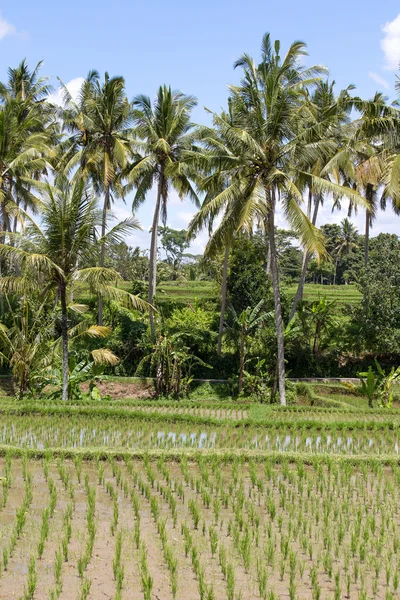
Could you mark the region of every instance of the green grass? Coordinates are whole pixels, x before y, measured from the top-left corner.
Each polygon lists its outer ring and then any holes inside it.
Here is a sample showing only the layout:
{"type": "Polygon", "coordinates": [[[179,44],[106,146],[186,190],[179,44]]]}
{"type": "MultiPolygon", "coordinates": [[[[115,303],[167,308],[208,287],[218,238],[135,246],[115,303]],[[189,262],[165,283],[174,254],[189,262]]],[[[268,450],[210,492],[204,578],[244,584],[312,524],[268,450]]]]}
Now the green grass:
{"type": "MultiPolygon", "coordinates": [[[[326,296],[328,301],[335,301],[340,304],[355,303],[361,300],[361,294],[354,285],[336,285],[306,284],[304,290],[304,301],[314,301],[326,296]]],[[[294,296],[297,289],[297,285],[292,285],[288,287],[289,295],[294,296]]]]}
{"type": "Polygon", "coordinates": [[[217,291],[215,283],[208,281],[169,281],[167,282],[161,282],[157,288],[156,303],[159,305],[167,304],[171,302],[183,304],[193,304],[197,301],[201,303],[205,301],[217,301],[218,297],[217,291]]]}
{"type": "MultiPolygon", "coordinates": [[[[197,301],[201,303],[209,301],[218,303],[219,297],[218,287],[214,281],[200,281],[168,281],[160,282],[157,287],[156,303],[160,306],[172,302],[176,304],[192,304],[197,301]]],[[[305,284],[304,293],[304,301],[315,301],[325,296],[330,301],[335,301],[339,304],[353,304],[361,301],[361,294],[354,285],[338,285],[334,286],[330,285],[312,284],[305,284]]],[[[76,296],[79,301],[85,302],[89,302],[91,297],[88,289],[86,285],[80,284],[77,289],[76,296]]],[[[132,287],[132,283],[128,281],[123,281],[118,286],[127,291],[131,291],[132,287]]],[[[292,284],[287,289],[289,296],[293,297],[297,289],[297,284],[292,284]]]]}
{"type": "MultiPolygon", "coordinates": [[[[218,294],[216,283],[209,281],[168,281],[159,283],[157,290],[158,294],[157,300],[163,302],[169,299],[194,301],[196,298],[201,299],[206,299],[217,300],[218,294]]],[[[313,301],[326,296],[329,301],[336,301],[341,304],[359,302],[361,298],[361,294],[354,285],[336,285],[306,284],[304,291],[304,300],[309,301],[313,301]]],[[[297,289],[297,285],[293,285],[288,288],[289,295],[294,296],[297,289]]]]}

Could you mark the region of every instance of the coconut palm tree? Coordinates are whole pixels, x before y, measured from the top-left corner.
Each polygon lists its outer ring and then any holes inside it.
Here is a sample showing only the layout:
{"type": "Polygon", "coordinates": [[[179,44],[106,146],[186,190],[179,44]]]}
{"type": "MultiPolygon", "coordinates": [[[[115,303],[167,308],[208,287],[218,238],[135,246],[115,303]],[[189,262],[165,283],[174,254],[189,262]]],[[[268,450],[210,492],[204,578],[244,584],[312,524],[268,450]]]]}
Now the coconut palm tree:
{"type": "Polygon", "coordinates": [[[386,204],[382,197],[380,203],[378,197],[379,190],[382,181],[380,172],[376,168],[376,161],[381,151],[382,135],[386,131],[382,129],[382,123],[384,128],[388,117],[392,122],[393,111],[387,104],[385,96],[377,92],[371,100],[358,102],[357,107],[360,112],[360,117],[357,122],[355,147],[356,174],[355,181],[360,191],[365,197],[369,204],[365,211],[365,235],[364,266],[368,267],[369,249],[370,229],[376,217],[378,209],[378,203],[383,210],[386,204]]]}
{"type": "MultiPolygon", "coordinates": [[[[17,67],[8,69],[8,80],[7,84],[0,83],[0,97],[4,98],[10,95],[15,98],[19,98],[23,101],[28,100],[32,102],[40,103],[48,97],[51,92],[51,87],[48,83],[49,77],[39,77],[39,73],[44,61],[39,61],[32,72],[29,68],[26,59],[23,59],[17,67]]],[[[42,110],[46,110],[46,106],[41,106],[42,110]]]]}
{"type": "MultiPolygon", "coordinates": [[[[304,115],[305,121],[311,127],[316,127],[316,138],[333,142],[331,146],[331,151],[334,155],[340,148],[341,139],[343,135],[341,131],[344,124],[348,122],[352,104],[352,100],[349,93],[354,87],[350,86],[340,92],[339,96],[335,97],[334,88],[335,82],[318,81],[309,102],[305,107],[304,115]]],[[[308,180],[305,187],[308,188],[307,217],[311,220],[312,224],[316,225],[319,208],[323,203],[324,195],[315,191],[308,180]]],[[[294,317],[298,303],[302,300],[307,270],[311,257],[309,252],[304,251],[300,278],[289,317],[289,322],[294,317]]],[[[306,166],[315,173],[320,174],[325,165],[325,161],[321,161],[321,156],[314,163],[306,166]]],[[[330,174],[326,173],[325,177],[329,178],[330,174]]]]}
{"type": "MultiPolygon", "coordinates": [[[[28,217],[29,224],[24,235],[17,233],[13,235],[17,245],[11,246],[0,243],[0,255],[18,265],[18,274],[0,278],[0,289],[6,292],[27,293],[32,289],[36,291],[41,288],[54,291],[61,308],[62,376],[62,400],[68,400],[68,349],[69,329],[68,310],[82,311],[82,307],[74,304],[68,305],[71,289],[76,281],[84,281],[104,298],[129,299],[135,307],[143,308],[145,303],[114,286],[120,277],[114,270],[102,267],[84,267],[92,259],[93,249],[96,244],[96,232],[102,225],[102,213],[98,208],[98,202],[81,179],[72,184],[67,181],[59,182],[57,189],[46,183],[40,213],[40,225],[28,217]]],[[[108,235],[108,241],[112,242],[127,231],[127,223],[121,222],[108,235]]],[[[102,243],[106,244],[107,240],[103,236],[102,243]]],[[[128,227],[134,226],[131,222],[128,227]]]]}
{"type": "MultiPolygon", "coordinates": [[[[31,73],[25,59],[17,68],[8,69],[8,81],[0,84],[0,192],[1,228],[3,232],[15,231],[19,217],[18,208],[21,204],[25,208],[35,209],[36,199],[33,189],[40,186],[39,179],[47,172],[53,152],[52,147],[57,141],[58,126],[55,119],[55,109],[49,102],[44,102],[50,91],[46,78],[39,78],[40,62],[31,73]]],[[[2,240],[6,239],[3,233],[2,240]]]]}
{"type": "MultiPolygon", "coordinates": [[[[68,174],[79,165],[76,176],[91,181],[97,194],[103,196],[101,238],[105,238],[108,217],[114,197],[124,197],[124,189],[121,174],[133,156],[131,143],[132,129],[132,108],[126,96],[124,79],[120,77],[111,77],[106,72],[102,83],[98,71],[91,71],[82,85],[76,103],[63,83],[65,105],[61,111],[64,130],[70,133],[68,139],[60,145],[61,163],[64,174],[68,174]]],[[[99,296],[98,307],[98,324],[103,325],[103,301],[99,296]]],[[[105,245],[100,245],[99,266],[103,268],[105,257],[105,245]]]]}
{"type": "MultiPolygon", "coordinates": [[[[337,181],[341,179],[344,184],[353,187],[365,200],[365,241],[364,260],[365,268],[368,264],[370,229],[376,217],[379,207],[384,210],[388,200],[391,200],[395,211],[399,205],[400,190],[396,180],[396,156],[400,147],[399,140],[399,111],[393,106],[388,106],[386,97],[378,92],[369,100],[354,98],[352,103],[359,113],[359,117],[346,127],[345,135],[346,141],[339,152],[332,158],[324,168],[324,172],[334,174],[337,181]]],[[[350,217],[352,211],[357,211],[357,204],[351,198],[348,211],[350,217]]],[[[340,199],[336,199],[334,206],[340,208],[340,199]]]]}
{"type": "MultiPolygon", "coordinates": [[[[156,196],[151,233],[148,302],[152,306],[156,288],[157,246],[158,227],[160,216],[164,225],[166,224],[169,193],[172,187],[182,199],[187,196],[198,205],[199,201],[190,179],[196,172],[190,170],[185,158],[185,153],[192,148],[196,133],[191,117],[191,111],[198,101],[192,96],[187,96],[164,85],[159,88],[154,105],[148,96],[139,95],[133,101],[133,120],[138,141],[134,145],[142,156],[132,164],[126,174],[130,184],[136,188],[133,204],[133,210],[146,199],[148,193],[156,186],[156,196]]],[[[152,339],[154,340],[154,311],[150,308],[150,323],[152,339]]]]}
{"type": "Polygon", "coordinates": [[[352,251],[358,248],[357,240],[358,238],[358,232],[356,228],[347,217],[341,221],[340,226],[340,233],[338,237],[337,244],[335,248],[336,256],[335,262],[334,277],[333,283],[335,284],[336,278],[337,266],[339,258],[344,255],[348,255],[352,253],[352,251]]]}
{"type": "Polygon", "coordinates": [[[3,232],[12,232],[12,216],[18,214],[18,206],[22,204],[34,211],[39,199],[32,190],[41,186],[37,178],[47,172],[52,151],[52,137],[49,131],[42,127],[41,115],[32,106],[27,108],[23,119],[20,118],[20,106],[18,100],[9,96],[3,106],[0,105],[0,201],[1,219],[0,227],[3,232]]]}
{"type": "MultiPolygon", "coordinates": [[[[273,46],[269,34],[263,37],[261,62],[257,66],[251,57],[245,54],[234,65],[243,69],[243,78],[239,85],[230,87],[239,115],[237,124],[233,125],[224,117],[214,113],[214,122],[229,141],[234,153],[226,151],[224,145],[214,141],[211,135],[208,141],[211,149],[205,149],[204,153],[209,162],[218,172],[228,171],[230,184],[210,202],[202,208],[192,221],[191,227],[196,227],[198,222],[204,222],[206,215],[215,215],[228,202],[231,222],[238,228],[251,221],[264,223],[268,236],[272,283],[274,296],[278,354],[279,391],[281,404],[286,404],[284,343],[283,326],[275,235],[275,219],[277,207],[280,202],[292,229],[296,232],[304,248],[311,252],[323,253],[323,238],[299,206],[303,203],[303,194],[294,182],[301,176],[303,180],[312,182],[315,192],[329,191],[341,195],[345,193],[341,187],[305,169],[299,168],[298,156],[307,157],[303,164],[313,164],[319,157],[323,160],[330,155],[324,140],[315,142],[314,127],[300,127],[299,119],[305,100],[305,93],[325,71],[322,67],[302,68],[299,60],[307,53],[303,42],[293,42],[285,56],[281,56],[279,40],[273,46]]],[[[221,247],[224,237],[224,229],[230,224],[225,220],[213,235],[214,243],[221,247]]],[[[358,198],[358,194],[349,189],[348,194],[358,198]]]]}
{"type": "Polygon", "coordinates": [[[239,373],[238,390],[239,394],[243,391],[244,375],[247,351],[247,339],[251,332],[261,325],[261,324],[270,314],[262,311],[264,302],[262,299],[254,308],[248,307],[238,315],[232,306],[230,309],[231,324],[227,326],[229,336],[235,340],[237,344],[239,356],[239,373]]]}
{"type": "MultiPolygon", "coordinates": [[[[208,157],[198,153],[197,149],[187,154],[187,161],[193,160],[194,166],[198,168],[200,175],[198,186],[205,195],[202,205],[204,207],[231,183],[230,177],[235,175],[235,162],[231,175],[227,169],[223,172],[213,169],[213,165],[209,162],[208,157]]],[[[217,354],[221,356],[223,335],[225,324],[225,314],[227,303],[227,280],[230,249],[237,224],[230,217],[229,206],[227,202],[220,210],[225,212],[222,217],[222,223],[217,232],[221,239],[222,233],[224,247],[223,254],[221,292],[221,304],[217,350],[217,354]]],[[[226,157],[230,152],[234,157],[234,149],[230,145],[230,140],[224,137],[224,132],[218,128],[217,122],[214,128],[202,127],[199,132],[199,138],[207,149],[212,150],[218,145],[226,157]]],[[[212,232],[216,214],[211,215],[203,210],[204,220],[198,219],[189,226],[188,235],[193,238],[201,229],[207,225],[210,237],[204,252],[204,256],[212,256],[217,246],[216,241],[212,232]]],[[[235,105],[234,98],[230,97],[228,101],[228,110],[221,113],[221,117],[233,126],[235,125],[235,105]]]]}
{"type": "Polygon", "coordinates": [[[54,315],[49,309],[49,299],[47,294],[43,299],[39,294],[35,296],[25,294],[18,299],[16,308],[6,294],[5,298],[8,305],[8,318],[11,322],[7,327],[4,323],[0,323],[0,359],[2,363],[7,363],[11,369],[13,380],[18,389],[18,397],[22,398],[30,384],[30,376],[33,370],[42,369],[44,364],[51,353],[51,349],[54,333],[54,315]]]}

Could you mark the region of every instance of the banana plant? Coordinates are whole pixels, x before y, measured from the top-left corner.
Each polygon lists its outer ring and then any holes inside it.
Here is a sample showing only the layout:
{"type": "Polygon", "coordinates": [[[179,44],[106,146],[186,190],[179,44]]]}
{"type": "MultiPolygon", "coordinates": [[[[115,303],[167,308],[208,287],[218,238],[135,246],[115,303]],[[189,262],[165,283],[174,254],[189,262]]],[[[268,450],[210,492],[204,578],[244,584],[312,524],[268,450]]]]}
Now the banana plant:
{"type": "Polygon", "coordinates": [[[189,347],[183,345],[182,341],[179,334],[172,335],[168,335],[160,333],[150,353],[142,359],[135,374],[139,375],[143,373],[145,365],[149,365],[151,375],[155,377],[156,395],[170,395],[179,396],[183,390],[187,395],[191,382],[193,381],[192,370],[195,365],[211,368],[208,364],[203,361],[198,357],[192,354],[189,347]]]}
{"type": "MultiPolygon", "coordinates": [[[[93,361],[88,362],[85,360],[78,361],[74,353],[70,353],[68,367],[69,371],[68,378],[68,392],[70,401],[77,401],[85,398],[89,398],[93,400],[100,400],[101,396],[97,384],[100,380],[108,379],[103,373],[105,366],[109,365],[113,366],[119,362],[119,359],[107,349],[98,349],[91,352],[93,361]],[[89,382],[88,391],[84,393],[82,385],[89,382]]],[[[34,373],[32,377],[35,389],[42,391],[47,387],[51,388],[51,393],[47,396],[51,399],[59,399],[62,386],[62,371],[61,366],[55,368],[51,368],[44,372],[34,373]]]]}
{"type": "Polygon", "coordinates": [[[370,365],[367,372],[359,372],[358,376],[361,382],[357,385],[346,383],[346,387],[367,398],[369,407],[372,409],[374,402],[377,402],[380,408],[390,408],[392,404],[393,398],[392,388],[395,382],[400,380],[400,367],[392,367],[388,375],[375,358],[376,372],[370,365]]]}
{"type": "Polygon", "coordinates": [[[232,306],[230,308],[231,323],[227,325],[227,332],[228,336],[234,339],[238,347],[239,359],[239,373],[238,390],[240,394],[243,389],[243,385],[245,374],[245,368],[247,352],[247,342],[248,336],[268,318],[272,314],[261,311],[265,302],[262,299],[254,308],[248,307],[238,315],[232,306]]]}

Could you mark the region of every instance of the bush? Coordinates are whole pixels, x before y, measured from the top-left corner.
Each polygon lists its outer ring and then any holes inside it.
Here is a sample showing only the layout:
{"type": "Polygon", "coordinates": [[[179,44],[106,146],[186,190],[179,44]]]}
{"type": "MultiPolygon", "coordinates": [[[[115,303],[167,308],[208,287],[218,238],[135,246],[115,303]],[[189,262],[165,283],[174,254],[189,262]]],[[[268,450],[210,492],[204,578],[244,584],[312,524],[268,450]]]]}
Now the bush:
{"type": "Polygon", "coordinates": [[[286,401],[287,405],[295,405],[297,402],[298,397],[297,392],[296,384],[293,382],[286,380],[285,384],[286,394],[286,401]]]}

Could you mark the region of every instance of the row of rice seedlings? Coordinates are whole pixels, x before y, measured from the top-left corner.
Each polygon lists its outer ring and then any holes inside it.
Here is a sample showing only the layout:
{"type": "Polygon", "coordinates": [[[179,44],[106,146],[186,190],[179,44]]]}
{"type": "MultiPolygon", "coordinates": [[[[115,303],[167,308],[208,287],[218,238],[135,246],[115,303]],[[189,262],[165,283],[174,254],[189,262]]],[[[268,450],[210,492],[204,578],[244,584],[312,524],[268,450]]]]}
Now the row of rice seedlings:
{"type": "MultiPolygon", "coordinates": [[[[280,586],[284,586],[289,597],[301,596],[305,586],[310,586],[314,595],[341,597],[349,590],[350,597],[364,592],[369,597],[377,596],[385,585],[389,594],[397,594],[399,585],[400,543],[397,509],[399,497],[400,469],[394,465],[390,473],[378,462],[358,465],[356,469],[348,462],[322,460],[317,456],[309,469],[300,459],[293,466],[284,461],[278,469],[270,459],[261,464],[237,458],[228,464],[216,456],[209,459],[199,453],[195,466],[184,459],[181,463],[181,473],[173,477],[163,457],[153,464],[147,456],[143,462],[126,461],[126,468],[130,467],[134,483],[146,498],[155,519],[161,520],[161,501],[167,489],[175,496],[178,518],[182,520],[191,503],[197,507],[199,514],[196,530],[192,516],[190,532],[196,548],[201,552],[196,537],[206,540],[213,556],[224,557],[222,547],[230,547],[236,560],[240,563],[253,585],[257,585],[260,595],[272,593],[271,580],[279,575],[280,586]],[[327,581],[332,593],[325,591],[327,581]],[[160,493],[160,500],[156,499],[155,492],[160,493]],[[163,475],[161,483],[156,473],[163,475]],[[214,504],[219,515],[216,520],[214,504]]],[[[139,495],[129,487],[120,463],[112,460],[114,479],[135,506],[139,495]]],[[[28,459],[21,461],[26,487],[30,479],[28,459]]],[[[209,587],[205,573],[198,580],[202,590],[209,587]]],[[[235,574],[236,565],[229,557],[224,569],[227,578],[230,563],[235,574]]],[[[145,542],[139,535],[139,548],[145,542]]],[[[82,594],[87,583],[81,585],[82,594]]]]}
{"type": "Polygon", "coordinates": [[[365,419],[360,418],[353,412],[343,412],[343,418],[337,419],[338,413],[332,413],[337,416],[331,419],[316,419],[314,414],[308,415],[299,413],[294,421],[292,417],[295,412],[275,412],[268,410],[261,416],[236,419],[210,416],[197,416],[193,414],[180,414],[171,409],[163,413],[158,411],[142,410],[125,410],[118,408],[92,408],[65,406],[39,407],[35,409],[27,410],[4,411],[2,420],[4,424],[3,431],[0,430],[0,441],[7,433],[5,425],[9,422],[21,420],[26,423],[41,419],[48,420],[52,417],[52,421],[57,423],[62,431],[62,417],[68,417],[68,422],[76,422],[96,424],[118,422],[118,431],[136,423],[146,425],[151,423],[164,429],[172,425],[186,425],[186,427],[215,427],[219,428],[232,427],[270,427],[274,426],[287,427],[288,431],[299,426],[305,427],[309,429],[317,428],[322,431],[328,429],[332,431],[355,430],[381,431],[387,429],[398,430],[400,422],[399,409],[392,416],[385,412],[386,417],[382,418],[382,412],[377,419],[373,414],[365,419]]]}
{"type": "MultiPolygon", "coordinates": [[[[293,596],[295,592],[294,580],[293,573],[293,567],[290,571],[290,576],[291,580],[289,584],[290,589],[289,591],[291,596],[293,596]]],[[[250,466],[250,470],[253,474],[252,476],[253,484],[259,488],[260,477],[254,476],[254,465],[250,466]]],[[[145,469],[149,478],[153,485],[156,485],[157,489],[160,489],[157,482],[154,482],[154,473],[149,472],[148,465],[145,469]]],[[[233,479],[237,481],[238,464],[240,464],[240,460],[236,462],[238,463],[234,463],[232,468],[233,472],[233,479]]],[[[267,478],[270,477],[270,473],[271,465],[268,465],[268,470],[266,467],[266,474],[267,478]]],[[[251,507],[251,503],[249,509],[248,507],[247,511],[250,515],[252,512],[251,507]]],[[[302,472],[300,468],[303,468],[303,463],[299,462],[300,473],[302,472]]],[[[287,548],[287,544],[282,542],[282,548],[287,548]]],[[[299,568],[304,570],[304,563],[302,562],[299,568]]],[[[202,477],[207,481],[207,477],[203,473],[202,477]]],[[[293,477],[293,475],[290,471],[287,476],[293,477]]],[[[285,464],[284,469],[285,473],[288,467],[285,464]]],[[[285,554],[287,557],[289,554],[287,550],[286,549],[285,554]]],[[[257,576],[262,580],[262,576],[261,574],[257,576]]],[[[282,528],[282,521],[278,527],[282,528]]],[[[165,471],[165,466],[160,468],[165,471]]],[[[301,482],[304,475],[303,474],[300,480],[301,482]]],[[[335,583],[337,589],[339,584],[335,583]]],[[[257,523],[257,520],[253,520],[253,522],[257,523]]],[[[330,561],[325,561],[327,565],[330,561]]],[[[314,587],[317,585],[314,581],[314,587]]],[[[337,463],[333,463],[334,467],[337,463]]],[[[169,478],[168,474],[166,478],[169,478]]],[[[333,479],[336,477],[333,475],[333,479]]],[[[285,501],[283,499],[283,504],[285,501]]],[[[196,484],[193,486],[196,487],[196,484]]],[[[282,570],[285,572],[285,569],[282,570]]],[[[318,463],[316,466],[318,467],[318,463]]],[[[141,485],[143,486],[143,482],[141,485]]],[[[295,564],[295,560],[294,563],[291,564],[295,564]]],[[[351,471],[351,465],[350,468],[351,471]]],[[[259,489],[258,492],[259,495],[259,489]]],[[[284,560],[283,563],[284,566],[284,560]]]]}
{"type": "Polygon", "coordinates": [[[112,565],[114,579],[116,583],[116,591],[115,600],[121,600],[122,596],[122,591],[125,574],[124,567],[121,561],[121,557],[123,540],[123,535],[121,530],[119,530],[116,536],[115,553],[112,565]]]}
{"type": "MultiPolygon", "coordinates": [[[[205,574],[205,569],[201,562],[201,553],[195,544],[189,529],[184,522],[183,524],[182,522],[181,531],[185,541],[185,553],[186,557],[190,554],[192,565],[198,584],[200,600],[214,600],[215,597],[213,583],[207,584],[205,574]]],[[[231,599],[228,594],[228,600],[233,600],[233,594],[231,599]]]]}
{"type": "Polygon", "coordinates": [[[52,478],[48,477],[47,481],[48,485],[50,498],[48,506],[44,508],[42,512],[42,516],[40,532],[40,537],[38,545],[37,554],[38,558],[41,559],[43,555],[44,547],[49,535],[50,525],[50,521],[54,514],[57,502],[57,491],[56,487],[52,478]]]}
{"type": "Polygon", "coordinates": [[[118,493],[115,489],[111,482],[106,482],[106,491],[110,496],[113,502],[113,517],[110,526],[110,531],[112,536],[114,536],[118,525],[119,511],[119,502],[118,493]]]}
{"type": "Polygon", "coordinates": [[[2,556],[3,560],[2,562],[4,571],[7,570],[9,560],[13,555],[17,542],[21,536],[25,526],[27,514],[33,499],[32,488],[32,477],[30,473],[25,470],[24,479],[25,477],[25,494],[22,502],[16,512],[14,524],[8,546],[3,547],[3,551],[2,556]]]}
{"type": "MultiPolygon", "coordinates": [[[[90,561],[92,556],[93,548],[97,527],[97,523],[95,518],[96,500],[96,488],[90,485],[88,474],[85,474],[85,488],[87,499],[87,510],[86,514],[87,534],[87,538],[84,551],[78,560],[78,574],[82,581],[82,591],[88,587],[88,583],[85,583],[84,574],[90,561]]],[[[90,585],[87,592],[89,594],[90,585]]]]}
{"type": "MultiPolygon", "coordinates": [[[[110,397],[105,400],[95,400],[88,398],[80,399],[75,402],[71,400],[68,404],[69,407],[90,407],[94,410],[112,408],[129,408],[162,410],[172,409],[175,411],[187,411],[202,410],[219,411],[223,410],[225,414],[232,416],[239,411],[247,411],[252,404],[251,402],[246,402],[234,401],[230,398],[220,400],[210,399],[204,399],[200,400],[192,399],[186,400],[182,399],[178,400],[174,400],[163,398],[152,399],[114,398],[110,397]]],[[[50,400],[45,398],[35,399],[25,399],[22,403],[12,398],[6,400],[2,400],[1,408],[4,413],[12,410],[20,413],[38,410],[44,407],[49,411],[53,407],[57,408],[66,407],[60,396],[59,400],[53,398],[50,400]]],[[[263,408],[271,409],[273,405],[269,406],[263,405],[263,408]]]]}
{"type": "Polygon", "coordinates": [[[55,584],[50,590],[50,600],[58,600],[63,588],[62,571],[62,567],[63,561],[68,563],[68,549],[72,534],[72,526],[73,504],[69,503],[63,514],[62,525],[63,523],[61,542],[55,552],[53,566],[55,584]]]}
{"type": "Polygon", "coordinates": [[[2,483],[2,494],[0,510],[5,508],[7,502],[9,491],[11,487],[12,483],[11,466],[12,468],[12,457],[10,453],[7,453],[5,457],[4,473],[1,479],[2,483]]]}
{"type": "Polygon", "coordinates": [[[23,595],[21,600],[34,600],[35,593],[37,584],[37,574],[36,561],[36,557],[33,555],[30,560],[28,568],[28,576],[26,586],[25,586],[23,595]]]}
{"type": "MultiPolygon", "coordinates": [[[[318,428],[317,422],[310,430],[309,423],[300,422],[287,428],[279,424],[266,429],[242,427],[227,427],[216,430],[203,427],[189,431],[182,425],[171,427],[169,431],[154,431],[151,424],[112,421],[107,423],[103,421],[87,422],[82,426],[83,420],[74,418],[63,425],[34,417],[33,423],[23,423],[4,425],[2,441],[8,444],[17,444],[22,447],[38,448],[60,445],[69,448],[102,447],[129,448],[157,448],[161,449],[180,448],[227,448],[231,447],[265,451],[346,454],[398,455],[400,446],[398,432],[389,427],[377,431],[359,428],[354,430],[350,424],[347,429],[345,423],[341,423],[339,429],[318,428]]],[[[61,475],[64,483],[64,477],[61,470],[61,475]]]]}
{"type": "Polygon", "coordinates": [[[144,596],[144,600],[151,600],[152,595],[153,583],[153,578],[150,573],[148,566],[146,546],[144,540],[141,543],[141,553],[140,564],[141,580],[142,588],[144,596]]]}
{"type": "MultiPolygon", "coordinates": [[[[289,595],[292,597],[295,595],[294,574],[294,568],[295,567],[291,566],[290,573],[289,595]]],[[[282,543],[282,547],[286,548],[285,552],[285,556],[291,556],[291,562],[290,560],[291,565],[295,565],[297,561],[293,558],[295,555],[289,552],[287,543],[282,543]]],[[[335,589],[338,590],[339,588],[339,581],[336,573],[335,578],[335,589]]],[[[259,572],[259,578],[261,581],[264,577],[259,572]]],[[[248,540],[244,546],[244,547],[248,548],[249,546],[248,540]]],[[[304,563],[301,563],[301,569],[304,569],[304,563]]],[[[317,584],[314,580],[314,588],[317,584]]],[[[282,528],[282,522],[279,527],[282,528]]],[[[326,564],[330,563],[326,560],[326,564]]],[[[246,552],[243,549],[242,552],[246,552]]],[[[339,593],[336,591],[336,595],[339,593]]],[[[285,570],[283,568],[283,573],[285,570]]]]}

